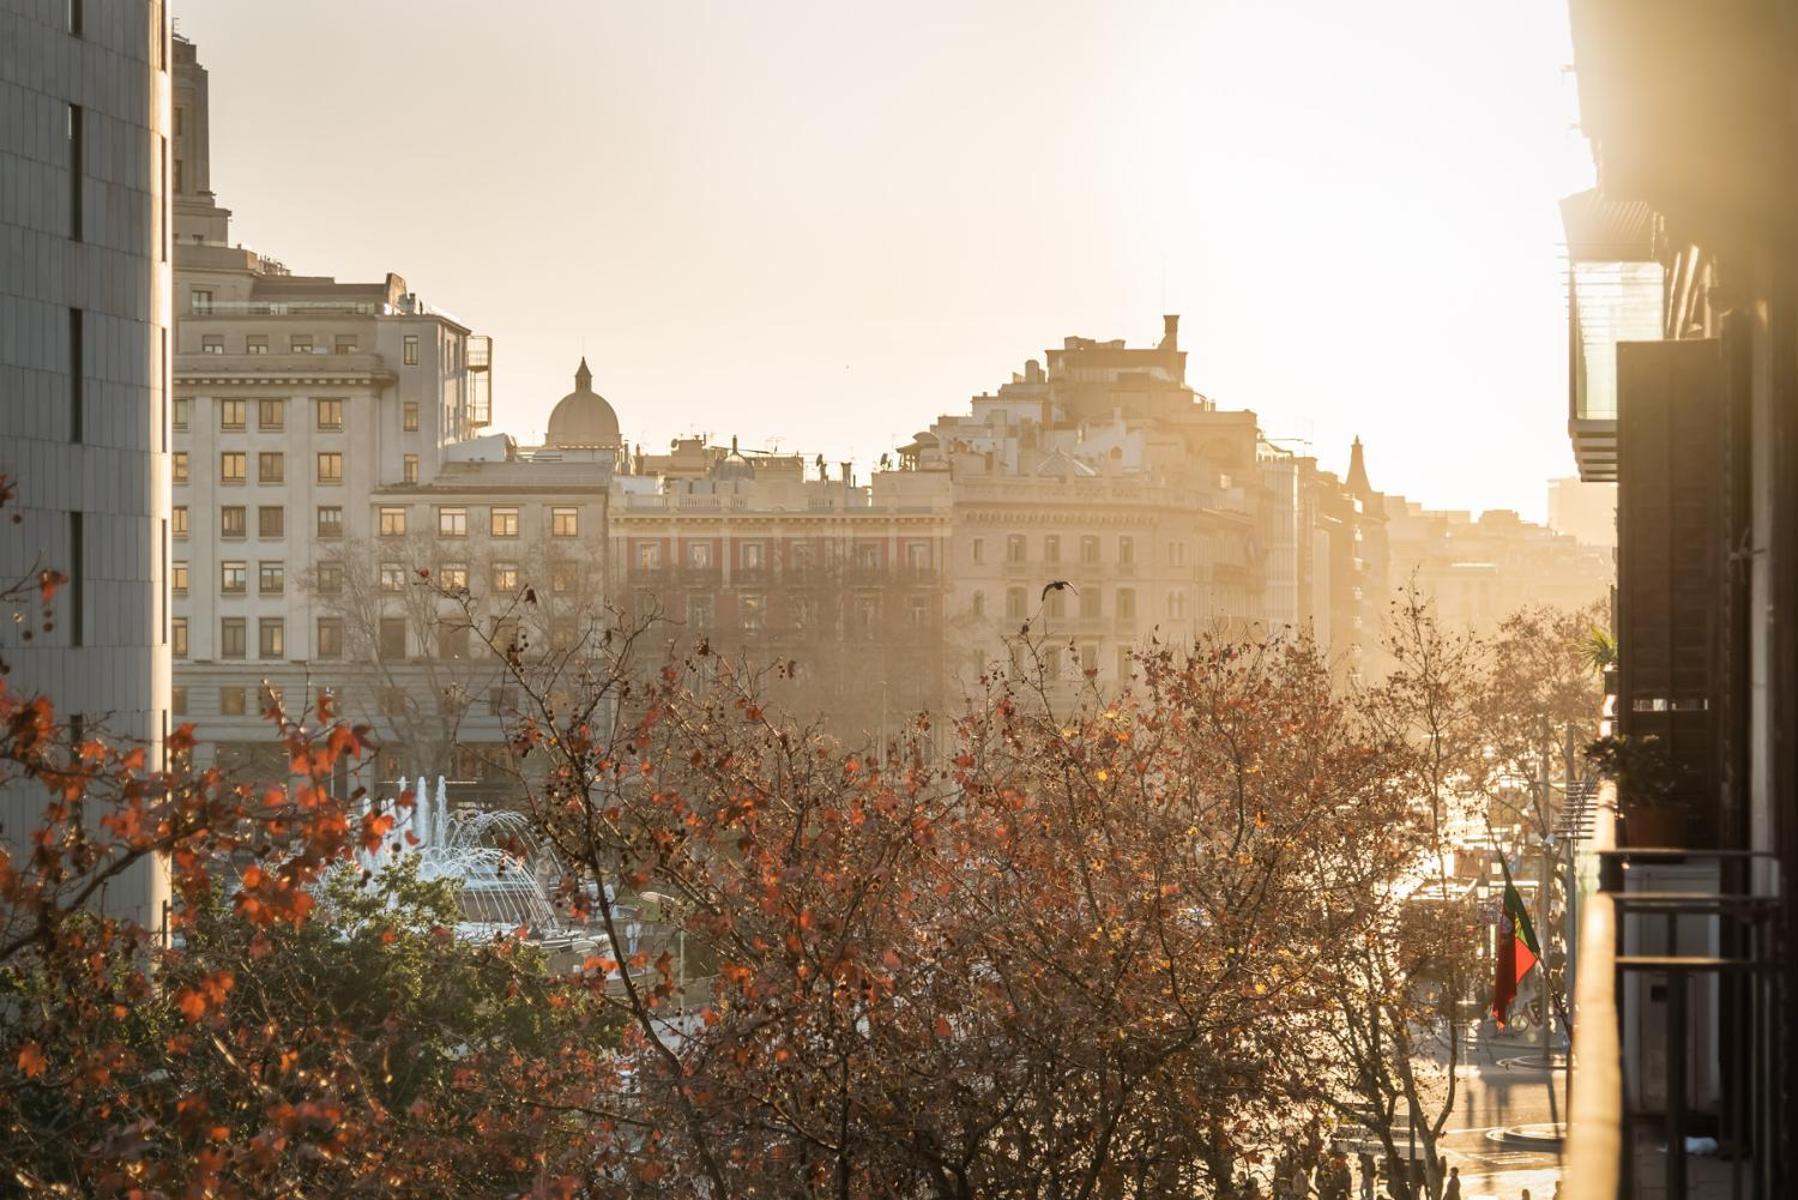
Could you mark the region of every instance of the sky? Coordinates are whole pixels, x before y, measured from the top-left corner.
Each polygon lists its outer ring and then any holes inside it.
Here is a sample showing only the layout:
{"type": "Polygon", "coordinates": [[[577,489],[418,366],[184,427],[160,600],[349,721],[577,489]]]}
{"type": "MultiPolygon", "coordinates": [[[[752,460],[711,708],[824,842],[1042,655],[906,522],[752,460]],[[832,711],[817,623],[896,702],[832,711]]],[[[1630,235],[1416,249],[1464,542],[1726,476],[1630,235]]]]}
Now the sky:
{"type": "Polygon", "coordinates": [[[911,0],[903,5],[820,0],[311,0],[172,0],[178,24],[211,72],[213,184],[238,239],[302,272],[371,280],[396,271],[428,302],[495,338],[495,426],[535,442],[584,353],[630,440],[655,448],[690,432],[867,464],[1072,334],[1152,344],[1164,313],[1179,312],[1190,383],[1225,408],[1256,410],[1269,436],[1307,441],[1324,466],[1344,470],[1352,437],[1364,438],[1373,485],[1442,508],[1512,508],[1540,520],[1548,479],[1573,473],[1566,432],[1567,344],[1556,199],[1591,183],[1590,157],[1576,131],[1564,0],[1487,5],[1395,0],[911,0]]]}

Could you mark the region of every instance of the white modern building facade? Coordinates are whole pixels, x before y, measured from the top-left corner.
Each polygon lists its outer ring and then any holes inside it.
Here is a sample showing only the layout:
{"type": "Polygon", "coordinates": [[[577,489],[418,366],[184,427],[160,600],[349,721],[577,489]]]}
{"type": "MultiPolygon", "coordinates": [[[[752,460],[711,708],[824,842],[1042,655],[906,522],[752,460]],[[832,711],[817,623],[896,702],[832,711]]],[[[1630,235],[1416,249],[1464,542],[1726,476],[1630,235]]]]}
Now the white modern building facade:
{"type": "MultiPolygon", "coordinates": [[[[68,576],[41,629],[37,604],[23,605],[2,624],[0,654],[11,666],[6,686],[16,693],[48,695],[56,707],[62,739],[100,732],[145,744],[156,763],[169,722],[172,623],[165,575],[171,541],[169,395],[171,280],[169,207],[171,63],[166,14],[161,0],[0,0],[0,471],[14,481],[18,522],[0,521],[0,575],[8,584],[47,568],[68,576]]],[[[107,908],[151,925],[158,921],[166,894],[166,875],[153,864],[108,888],[107,908]]],[[[14,844],[35,828],[44,798],[34,785],[19,783],[0,791],[0,828],[14,844]]]]}

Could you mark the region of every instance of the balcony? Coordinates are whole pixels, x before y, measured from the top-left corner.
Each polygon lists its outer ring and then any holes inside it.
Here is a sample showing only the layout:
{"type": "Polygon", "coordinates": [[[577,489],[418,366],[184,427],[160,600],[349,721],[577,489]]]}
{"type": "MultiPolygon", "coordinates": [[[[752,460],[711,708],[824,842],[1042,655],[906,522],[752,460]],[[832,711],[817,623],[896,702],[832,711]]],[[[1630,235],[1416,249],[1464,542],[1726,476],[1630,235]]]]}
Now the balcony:
{"type": "Polygon", "coordinates": [[[1777,1076],[1785,1016],[1775,920],[1779,897],[1753,886],[1768,856],[1752,852],[1616,846],[1617,807],[1614,790],[1606,784],[1597,807],[1591,850],[1582,855],[1587,883],[1576,956],[1574,1065],[1571,1078],[1564,1196],[1569,1200],[1608,1200],[1640,1196],[1741,1200],[1786,1195],[1780,1152],[1786,1114],[1777,1076]]]}
{"type": "Polygon", "coordinates": [[[1570,325],[1570,391],[1569,432],[1582,481],[1614,482],[1617,476],[1618,373],[1616,348],[1620,342],[1658,340],[1664,335],[1664,269],[1656,257],[1657,217],[1645,204],[1610,202],[1593,190],[1566,197],[1561,203],[1568,258],[1568,309],[1570,325]]]}

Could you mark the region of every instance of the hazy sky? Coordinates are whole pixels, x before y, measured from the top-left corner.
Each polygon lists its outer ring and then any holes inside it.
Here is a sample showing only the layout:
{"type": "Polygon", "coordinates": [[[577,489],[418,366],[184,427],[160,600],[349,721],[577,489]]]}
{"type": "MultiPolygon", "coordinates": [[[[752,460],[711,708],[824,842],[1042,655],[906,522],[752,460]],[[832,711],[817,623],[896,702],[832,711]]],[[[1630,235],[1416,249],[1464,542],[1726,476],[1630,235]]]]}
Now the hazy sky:
{"type": "Polygon", "coordinates": [[[1180,312],[1191,383],[1226,407],[1256,409],[1270,435],[1309,438],[1325,465],[1342,469],[1353,434],[1366,439],[1373,484],[1443,507],[1544,509],[1545,479],[1572,472],[1566,435],[1566,342],[1555,199],[1590,182],[1573,119],[1564,5],[1322,0],[912,0],[902,4],[772,0],[311,0],[172,0],[212,77],[213,182],[241,240],[303,272],[369,279],[396,270],[427,300],[495,338],[498,426],[534,441],[584,349],[629,438],[656,446],[685,431],[869,461],[1070,334],[1153,342],[1163,312],[1180,312]]]}

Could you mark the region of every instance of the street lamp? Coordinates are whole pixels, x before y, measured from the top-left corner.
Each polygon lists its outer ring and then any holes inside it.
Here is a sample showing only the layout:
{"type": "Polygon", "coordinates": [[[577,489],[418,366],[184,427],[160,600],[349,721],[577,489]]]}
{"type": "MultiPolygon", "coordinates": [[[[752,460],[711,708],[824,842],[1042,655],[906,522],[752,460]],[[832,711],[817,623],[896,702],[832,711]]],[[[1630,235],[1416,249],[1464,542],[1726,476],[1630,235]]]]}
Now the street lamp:
{"type": "MultiPolygon", "coordinates": [[[[678,1012],[683,1018],[685,1014],[685,935],[684,924],[677,925],[677,972],[678,1012]]],[[[678,908],[681,902],[676,898],[654,891],[644,891],[639,893],[639,898],[654,903],[659,907],[678,908]]]]}

